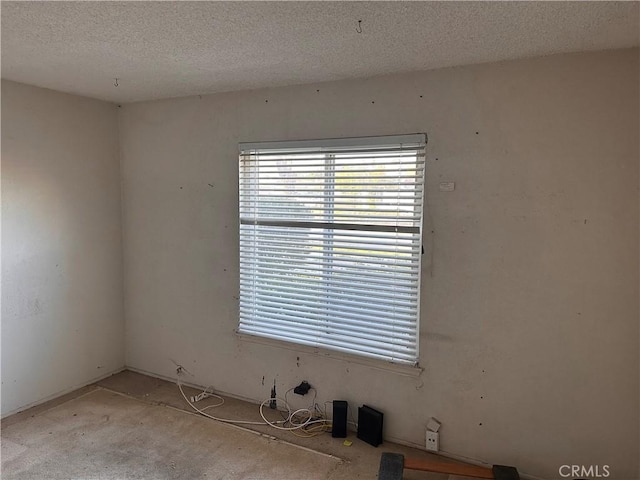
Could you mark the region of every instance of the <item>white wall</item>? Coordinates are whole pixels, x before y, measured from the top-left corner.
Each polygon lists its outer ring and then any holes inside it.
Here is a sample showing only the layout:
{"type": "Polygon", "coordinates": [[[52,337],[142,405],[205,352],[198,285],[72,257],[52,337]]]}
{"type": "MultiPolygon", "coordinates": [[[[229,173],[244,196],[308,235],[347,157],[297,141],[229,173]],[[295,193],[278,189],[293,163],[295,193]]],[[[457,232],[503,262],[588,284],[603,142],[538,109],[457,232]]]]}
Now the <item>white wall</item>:
{"type": "Polygon", "coordinates": [[[305,378],[319,390],[319,400],[348,399],[353,407],[364,402],[385,411],[386,437],[423,445],[425,421],[433,415],[443,423],[441,445],[446,452],[488,462],[517,465],[524,473],[555,479],[562,464],[609,465],[612,479],[638,479],[639,372],[638,249],[638,50],[560,56],[359,80],[130,104],[120,111],[124,198],[126,365],[162,376],[174,376],[174,359],[195,374],[193,382],[256,400],[267,398],[274,377],[281,393],[305,378]],[[422,290],[421,355],[422,375],[416,378],[356,363],[239,339],[234,333],[238,318],[238,245],[237,142],[412,133],[428,132],[427,208],[422,290]],[[440,181],[456,181],[455,192],[438,192],[440,181]]]}
{"type": "Polygon", "coordinates": [[[1,343],[2,415],[6,415],[102,377],[124,366],[124,322],[122,292],[122,241],[117,106],[106,103],[2,80],[2,338],[1,343]]]}

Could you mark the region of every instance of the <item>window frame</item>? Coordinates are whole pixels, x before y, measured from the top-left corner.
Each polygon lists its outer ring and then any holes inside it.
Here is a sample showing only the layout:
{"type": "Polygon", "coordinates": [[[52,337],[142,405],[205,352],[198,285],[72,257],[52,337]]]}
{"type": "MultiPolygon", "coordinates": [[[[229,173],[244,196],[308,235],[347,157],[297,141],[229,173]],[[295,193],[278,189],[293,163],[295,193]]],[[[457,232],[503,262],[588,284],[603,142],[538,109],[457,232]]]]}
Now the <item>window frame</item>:
{"type": "MultiPolygon", "coordinates": [[[[421,170],[420,183],[416,183],[415,195],[420,187],[419,198],[414,205],[414,210],[419,209],[419,222],[410,229],[414,234],[417,227],[417,238],[421,249],[423,236],[425,184],[426,174],[426,150],[427,138],[425,134],[385,136],[275,142],[239,143],[240,161],[239,193],[240,197],[240,229],[242,230],[243,221],[242,216],[242,180],[243,156],[252,151],[270,151],[303,149],[333,149],[362,148],[370,146],[381,147],[387,145],[391,146],[407,144],[421,144],[416,150],[416,171],[421,170]]],[[[307,347],[315,351],[321,350],[331,354],[345,354],[351,357],[379,362],[382,360],[356,350],[351,352],[343,349],[335,349],[322,343],[312,344],[294,341],[289,338],[276,338],[242,331],[242,319],[240,318],[236,332],[241,335],[246,335],[257,339],[274,341],[278,343],[283,342],[290,345],[294,348],[307,347]]],[[[416,255],[417,267],[415,278],[417,289],[415,300],[416,311],[415,316],[415,357],[410,361],[393,359],[385,359],[381,361],[404,368],[408,366],[417,367],[420,353],[420,310],[421,302],[422,256],[419,250],[416,255]]],[[[271,222],[273,226],[293,226],[303,228],[314,228],[324,225],[317,222],[306,222],[298,220],[294,221],[271,222]]],[[[360,229],[366,232],[375,232],[376,228],[372,225],[351,225],[356,230],[360,229]]],[[[332,238],[336,237],[335,226],[339,222],[327,222],[332,238]]],[[[326,164],[325,169],[330,168],[331,154],[324,156],[323,160],[326,164]]],[[[395,229],[396,235],[403,227],[396,225],[395,229]]],[[[326,255],[330,250],[322,249],[322,256],[326,255]]],[[[243,235],[241,230],[239,244],[242,245],[243,235]]],[[[240,269],[242,277],[242,254],[240,269]]],[[[335,183],[336,176],[327,178],[333,178],[335,183]]],[[[258,225],[257,219],[253,225],[258,225]]],[[[335,193],[332,200],[335,201],[335,193]]],[[[385,227],[380,230],[389,229],[385,227]]]]}

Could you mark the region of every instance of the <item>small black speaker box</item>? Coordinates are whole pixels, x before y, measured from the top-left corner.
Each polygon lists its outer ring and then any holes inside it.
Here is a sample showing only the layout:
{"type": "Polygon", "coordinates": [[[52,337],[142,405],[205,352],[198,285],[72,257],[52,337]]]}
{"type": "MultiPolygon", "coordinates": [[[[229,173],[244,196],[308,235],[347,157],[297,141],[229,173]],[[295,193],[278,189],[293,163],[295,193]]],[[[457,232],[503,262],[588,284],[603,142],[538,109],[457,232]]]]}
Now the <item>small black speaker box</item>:
{"type": "Polygon", "coordinates": [[[339,438],[345,438],[347,435],[347,424],[348,402],[339,400],[334,400],[333,403],[332,434],[332,437],[339,438]]]}
{"type": "Polygon", "coordinates": [[[375,447],[382,443],[383,417],[383,413],[365,405],[364,405],[358,409],[358,424],[357,437],[375,447]]]}

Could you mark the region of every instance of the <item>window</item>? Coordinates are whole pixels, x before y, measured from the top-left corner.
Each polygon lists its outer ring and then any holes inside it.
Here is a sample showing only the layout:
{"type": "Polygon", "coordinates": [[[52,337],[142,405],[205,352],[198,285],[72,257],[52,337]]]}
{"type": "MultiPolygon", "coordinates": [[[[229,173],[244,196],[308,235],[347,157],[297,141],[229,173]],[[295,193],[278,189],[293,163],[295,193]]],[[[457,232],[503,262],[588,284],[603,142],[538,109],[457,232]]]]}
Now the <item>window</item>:
{"type": "Polygon", "coordinates": [[[395,136],[277,143],[273,142],[240,144],[240,309],[239,332],[406,364],[416,364],[418,356],[419,302],[423,184],[426,135],[404,135],[395,136]]]}

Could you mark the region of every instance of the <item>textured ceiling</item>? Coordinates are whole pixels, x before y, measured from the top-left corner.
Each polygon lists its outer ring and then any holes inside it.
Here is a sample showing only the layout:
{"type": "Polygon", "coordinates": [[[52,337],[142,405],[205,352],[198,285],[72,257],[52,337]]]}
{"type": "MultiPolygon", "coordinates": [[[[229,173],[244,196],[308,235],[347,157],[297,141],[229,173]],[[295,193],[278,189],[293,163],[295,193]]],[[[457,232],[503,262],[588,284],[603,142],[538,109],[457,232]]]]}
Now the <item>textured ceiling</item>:
{"type": "Polygon", "coordinates": [[[111,101],[123,102],[343,79],[576,51],[598,50],[636,46],[639,42],[639,2],[205,2],[2,2],[1,6],[2,78],[111,101]],[[361,19],[361,33],[355,31],[361,19]],[[119,87],[113,86],[117,76],[119,87]]]}

